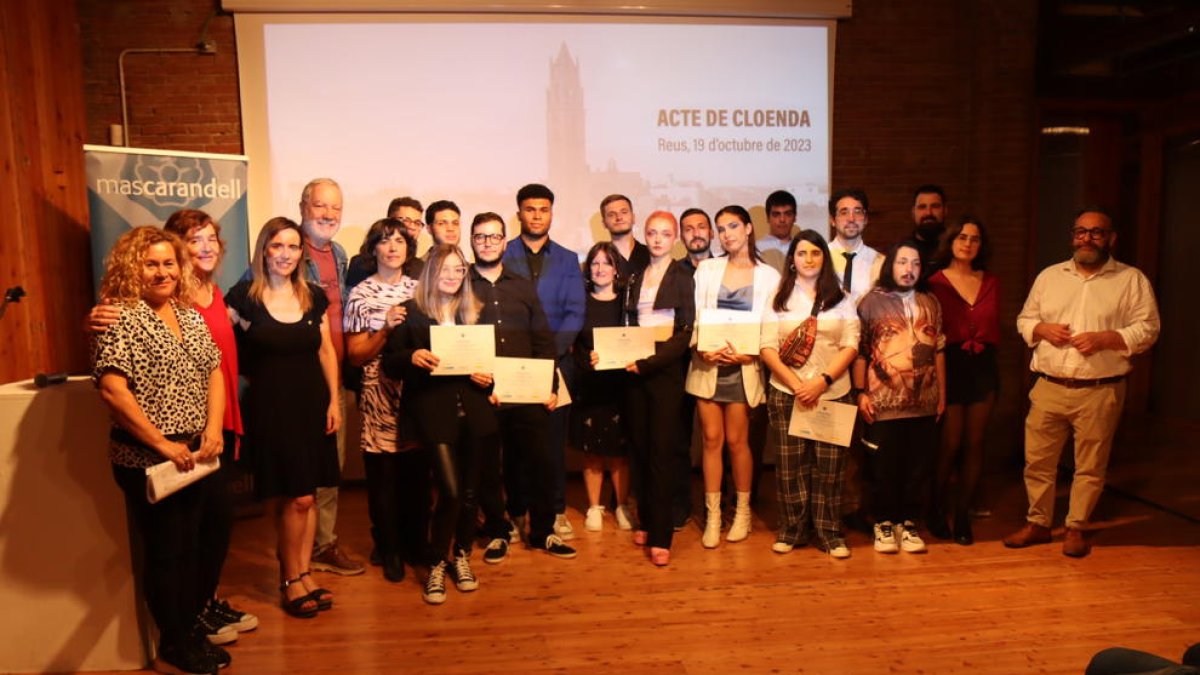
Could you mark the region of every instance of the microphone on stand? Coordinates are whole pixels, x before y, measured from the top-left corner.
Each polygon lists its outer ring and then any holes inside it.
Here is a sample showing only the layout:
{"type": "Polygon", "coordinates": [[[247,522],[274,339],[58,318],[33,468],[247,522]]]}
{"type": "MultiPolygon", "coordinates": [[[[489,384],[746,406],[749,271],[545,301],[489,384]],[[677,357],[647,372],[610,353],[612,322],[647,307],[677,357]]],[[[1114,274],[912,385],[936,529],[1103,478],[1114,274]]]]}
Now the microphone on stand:
{"type": "Polygon", "coordinates": [[[68,373],[38,373],[34,379],[35,386],[39,388],[44,388],[56,385],[61,384],[67,381],[68,377],[68,373]]]}

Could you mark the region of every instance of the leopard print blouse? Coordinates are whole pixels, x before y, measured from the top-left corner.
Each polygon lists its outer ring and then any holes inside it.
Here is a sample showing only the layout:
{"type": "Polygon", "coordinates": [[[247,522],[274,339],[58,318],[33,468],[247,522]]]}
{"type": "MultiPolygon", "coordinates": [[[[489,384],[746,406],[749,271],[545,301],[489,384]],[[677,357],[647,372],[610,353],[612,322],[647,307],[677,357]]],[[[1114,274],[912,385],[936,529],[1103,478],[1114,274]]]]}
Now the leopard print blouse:
{"type": "MultiPolygon", "coordinates": [[[[220,366],[220,354],[201,315],[193,309],[173,305],[183,338],[179,339],[143,300],[135,306],[122,306],[119,320],[105,332],[96,334],[92,342],[93,381],[98,387],[101,376],[108,372],[116,372],[127,378],[129,388],[142,412],[164,435],[195,434],[203,430],[207,420],[208,383],[212,371],[220,366]]],[[[149,448],[125,443],[109,438],[109,460],[116,465],[133,468],[148,467],[163,461],[163,457],[149,448]]]]}

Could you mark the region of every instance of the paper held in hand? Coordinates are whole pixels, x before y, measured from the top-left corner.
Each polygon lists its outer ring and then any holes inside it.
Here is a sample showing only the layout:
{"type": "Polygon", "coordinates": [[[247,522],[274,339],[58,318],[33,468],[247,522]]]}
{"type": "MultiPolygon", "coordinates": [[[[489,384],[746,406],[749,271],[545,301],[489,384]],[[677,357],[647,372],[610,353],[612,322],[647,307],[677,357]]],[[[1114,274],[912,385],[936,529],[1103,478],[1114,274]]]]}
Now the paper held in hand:
{"type": "Polygon", "coordinates": [[[798,401],[794,402],[788,430],[789,435],[828,443],[844,447],[849,447],[858,410],[854,405],[831,401],[821,400],[812,408],[802,408],[798,401]]]}
{"type": "Polygon", "coordinates": [[[759,316],[749,311],[709,308],[700,310],[697,349],[702,352],[718,351],[732,344],[736,353],[757,356],[759,352],[761,321],[759,316]]]}
{"type": "Polygon", "coordinates": [[[593,344],[599,360],[594,370],[606,370],[623,369],[630,363],[653,355],[655,351],[656,327],[626,326],[624,327],[599,327],[593,329],[593,344]]]}
{"type": "Polygon", "coordinates": [[[439,360],[439,365],[430,373],[435,376],[446,375],[469,375],[473,373],[492,373],[494,368],[495,354],[495,326],[490,324],[477,325],[448,326],[436,325],[430,327],[430,350],[439,360]]]}
{"type": "MultiPolygon", "coordinates": [[[[165,461],[145,469],[146,477],[146,492],[149,503],[154,504],[217,470],[220,465],[220,457],[214,457],[210,462],[195,462],[194,467],[191,471],[181,472],[172,461],[165,461]]],[[[194,458],[197,453],[192,453],[194,458]]]]}
{"type": "Polygon", "coordinates": [[[494,361],[494,394],[501,403],[532,403],[543,404],[547,402],[552,394],[555,363],[553,359],[515,358],[496,357],[494,361]]]}

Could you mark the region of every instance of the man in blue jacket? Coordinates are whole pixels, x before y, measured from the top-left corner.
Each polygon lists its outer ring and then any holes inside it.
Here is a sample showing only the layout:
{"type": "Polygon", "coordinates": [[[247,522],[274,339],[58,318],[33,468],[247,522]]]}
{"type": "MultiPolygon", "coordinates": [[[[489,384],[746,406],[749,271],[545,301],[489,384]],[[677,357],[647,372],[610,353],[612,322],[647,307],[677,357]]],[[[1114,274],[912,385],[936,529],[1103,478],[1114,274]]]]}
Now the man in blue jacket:
{"type": "MultiPolygon", "coordinates": [[[[586,302],[584,284],[577,254],[552,241],[549,236],[553,215],[554,193],[542,184],[528,184],[519,190],[516,198],[522,235],[507,247],[502,259],[505,268],[533,281],[555,339],[557,363],[569,392],[575,383],[573,362],[568,353],[583,324],[586,302]]],[[[568,412],[566,407],[559,407],[550,415],[550,439],[553,467],[555,519],[554,532],[565,541],[574,538],[573,528],[565,515],[565,449],[568,412]]],[[[505,471],[506,489],[511,493],[525,493],[517,480],[519,472],[505,471]]],[[[518,524],[524,522],[524,514],[510,512],[518,524]]]]}

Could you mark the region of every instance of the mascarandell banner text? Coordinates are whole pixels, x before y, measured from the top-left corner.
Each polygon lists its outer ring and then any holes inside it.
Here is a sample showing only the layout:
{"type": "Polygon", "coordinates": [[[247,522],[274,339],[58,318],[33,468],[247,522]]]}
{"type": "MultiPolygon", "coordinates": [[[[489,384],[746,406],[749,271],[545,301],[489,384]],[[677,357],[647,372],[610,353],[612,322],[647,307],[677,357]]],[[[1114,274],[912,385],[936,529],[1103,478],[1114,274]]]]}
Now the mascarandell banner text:
{"type": "Polygon", "coordinates": [[[217,281],[221,289],[228,289],[241,275],[248,266],[247,160],[242,156],[190,153],[88,145],[84,147],[88,187],[94,284],[97,289],[105,267],[104,259],[119,236],[133,227],[145,225],[162,225],[173,212],[182,209],[197,209],[205,211],[219,224],[226,249],[217,281]]]}

